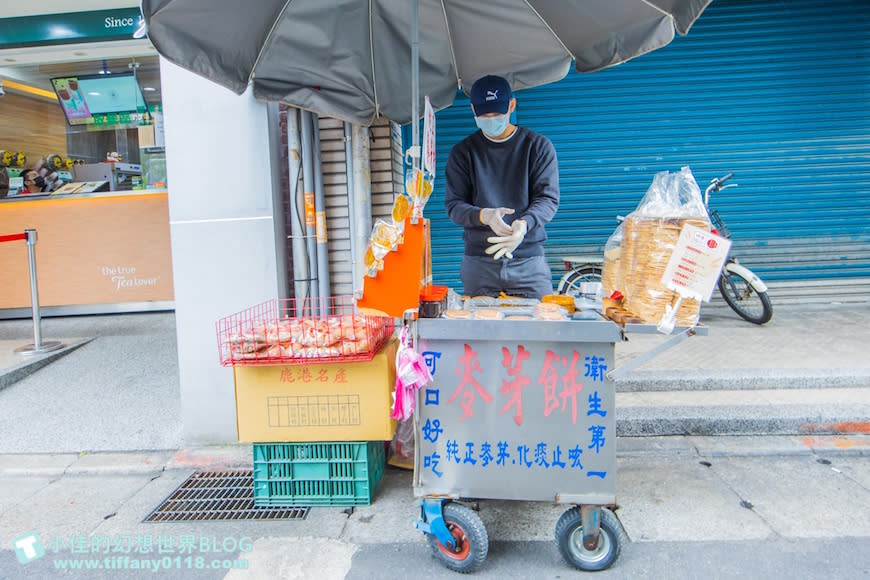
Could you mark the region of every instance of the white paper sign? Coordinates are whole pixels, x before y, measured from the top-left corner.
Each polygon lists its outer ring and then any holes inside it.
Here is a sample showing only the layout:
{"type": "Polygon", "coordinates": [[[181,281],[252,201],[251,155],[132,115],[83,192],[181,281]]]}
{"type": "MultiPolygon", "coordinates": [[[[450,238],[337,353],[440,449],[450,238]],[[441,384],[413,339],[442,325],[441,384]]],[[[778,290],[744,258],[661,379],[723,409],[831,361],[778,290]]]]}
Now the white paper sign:
{"type": "Polygon", "coordinates": [[[428,96],[425,99],[424,121],[423,142],[423,167],[428,174],[435,174],[436,159],[435,142],[435,114],[428,96]]]}
{"type": "Polygon", "coordinates": [[[730,248],[731,241],[686,223],[682,230],[681,234],[662,278],[662,284],[682,296],[705,301],[709,301],[730,248]]]}

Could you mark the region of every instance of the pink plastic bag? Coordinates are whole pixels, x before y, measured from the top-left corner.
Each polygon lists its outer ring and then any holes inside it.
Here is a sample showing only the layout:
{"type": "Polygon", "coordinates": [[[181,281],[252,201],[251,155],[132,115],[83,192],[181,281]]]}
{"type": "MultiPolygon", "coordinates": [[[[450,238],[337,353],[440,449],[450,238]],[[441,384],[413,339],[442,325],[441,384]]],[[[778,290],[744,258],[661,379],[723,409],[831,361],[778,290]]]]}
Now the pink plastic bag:
{"type": "Polygon", "coordinates": [[[415,392],[433,380],[431,375],[422,356],[415,351],[408,336],[408,327],[405,325],[400,336],[400,344],[396,356],[396,378],[393,409],[391,415],[393,419],[405,421],[413,415],[415,408],[415,392]]]}

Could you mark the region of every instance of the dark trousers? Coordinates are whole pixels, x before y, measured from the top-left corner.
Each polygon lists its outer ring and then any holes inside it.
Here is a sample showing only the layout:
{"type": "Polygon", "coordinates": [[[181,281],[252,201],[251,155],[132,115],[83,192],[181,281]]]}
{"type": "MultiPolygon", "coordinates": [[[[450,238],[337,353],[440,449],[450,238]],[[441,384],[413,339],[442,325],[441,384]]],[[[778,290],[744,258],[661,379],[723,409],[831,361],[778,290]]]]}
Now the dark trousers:
{"type": "Polygon", "coordinates": [[[464,288],[464,293],[469,296],[498,296],[500,292],[513,296],[525,298],[539,298],[544,295],[553,293],[553,289],[550,268],[544,256],[495,260],[489,256],[481,257],[464,255],[461,264],[460,275],[464,288]]]}

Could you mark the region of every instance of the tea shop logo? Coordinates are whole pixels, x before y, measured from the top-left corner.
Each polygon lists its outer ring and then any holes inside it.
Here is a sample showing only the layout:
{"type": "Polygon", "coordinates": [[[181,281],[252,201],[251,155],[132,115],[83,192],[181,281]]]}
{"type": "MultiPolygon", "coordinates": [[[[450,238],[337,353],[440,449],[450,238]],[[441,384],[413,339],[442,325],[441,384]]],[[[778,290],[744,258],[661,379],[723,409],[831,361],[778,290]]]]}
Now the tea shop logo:
{"type": "Polygon", "coordinates": [[[160,277],[159,275],[154,277],[140,277],[136,275],[136,268],[133,266],[102,266],[99,269],[101,275],[105,278],[109,279],[116,291],[145,287],[157,287],[160,277]]]}

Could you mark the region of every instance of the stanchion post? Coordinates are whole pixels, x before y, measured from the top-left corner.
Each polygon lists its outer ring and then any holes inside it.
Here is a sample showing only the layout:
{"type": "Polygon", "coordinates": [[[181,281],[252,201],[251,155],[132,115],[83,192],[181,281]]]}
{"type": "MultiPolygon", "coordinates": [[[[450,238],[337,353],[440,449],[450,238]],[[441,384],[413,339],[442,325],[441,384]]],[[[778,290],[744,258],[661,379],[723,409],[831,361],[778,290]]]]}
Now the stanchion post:
{"type": "Polygon", "coordinates": [[[27,237],[26,242],[28,252],[31,298],[34,335],[34,344],[38,348],[42,345],[41,330],[41,316],[39,304],[37,275],[36,270],[35,251],[35,247],[37,240],[37,234],[36,230],[26,228],[25,233],[27,237]]]}
{"type": "Polygon", "coordinates": [[[23,346],[15,349],[15,353],[25,355],[30,355],[53,351],[59,349],[64,346],[61,342],[57,341],[42,342],[41,331],[41,317],[39,304],[38,289],[35,254],[35,247],[37,240],[37,231],[34,229],[25,229],[26,243],[28,251],[30,282],[34,338],[33,344],[23,346]]]}

